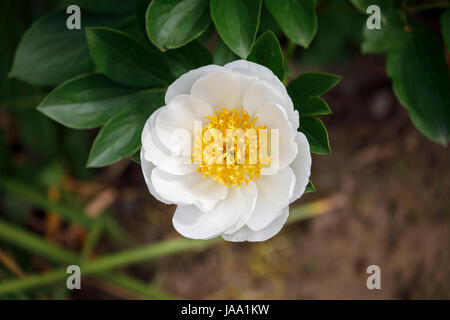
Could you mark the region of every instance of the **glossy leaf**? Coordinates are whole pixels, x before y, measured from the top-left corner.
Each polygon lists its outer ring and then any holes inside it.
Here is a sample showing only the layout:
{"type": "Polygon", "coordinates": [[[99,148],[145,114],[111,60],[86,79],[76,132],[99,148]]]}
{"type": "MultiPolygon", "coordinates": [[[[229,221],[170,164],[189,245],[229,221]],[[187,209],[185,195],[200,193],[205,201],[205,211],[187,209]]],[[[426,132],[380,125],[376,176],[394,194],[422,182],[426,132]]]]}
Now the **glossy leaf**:
{"type": "Polygon", "coordinates": [[[235,53],[243,59],[247,58],[255,39],[259,23],[262,0],[248,0],[244,1],[238,0],[211,0],[211,17],[224,43],[235,53]]]}
{"type": "Polygon", "coordinates": [[[87,9],[91,11],[105,13],[128,13],[133,12],[136,8],[137,4],[137,0],[94,0],[96,1],[88,0],[72,0],[71,4],[79,5],[83,9],[87,9]]]}
{"type": "Polygon", "coordinates": [[[138,98],[134,100],[134,105],[118,113],[108,120],[104,127],[100,131],[94,142],[89,155],[88,164],[89,167],[100,167],[108,165],[133,154],[140,148],[141,142],[141,134],[145,123],[148,117],[158,108],[164,104],[164,91],[152,89],[140,94],[138,98]]]}
{"type": "Polygon", "coordinates": [[[267,67],[282,81],[284,78],[285,65],[284,60],[284,56],[277,38],[272,32],[268,31],[263,34],[258,38],[253,47],[247,59],[267,67]]]}
{"type": "Polygon", "coordinates": [[[310,96],[303,100],[303,101],[300,105],[296,106],[296,108],[299,112],[300,117],[312,116],[319,115],[327,115],[332,113],[332,112],[325,100],[320,97],[314,96],[310,96]]]}
{"type": "Polygon", "coordinates": [[[370,5],[375,5],[379,6],[382,10],[385,9],[392,8],[395,4],[395,0],[350,0],[350,1],[360,12],[365,13],[366,13],[367,9],[370,5]]]}
{"type": "Polygon", "coordinates": [[[77,77],[64,83],[52,91],[41,103],[37,109],[54,120],[68,127],[79,129],[93,128],[102,125],[114,114],[129,105],[139,89],[120,86],[100,74],[92,74],[77,77]]]}
{"type": "Polygon", "coordinates": [[[209,50],[196,40],[194,40],[188,44],[178,49],[168,51],[162,54],[166,60],[169,68],[174,78],[177,78],[183,74],[189,71],[212,63],[212,56],[209,50]]]}
{"type": "Polygon", "coordinates": [[[291,41],[306,48],[309,46],[317,31],[317,18],[315,10],[315,0],[304,0],[300,1],[296,0],[264,0],[266,7],[273,16],[283,31],[291,41]]]}
{"type": "Polygon", "coordinates": [[[217,42],[216,47],[213,54],[213,62],[214,64],[222,66],[226,64],[235,60],[239,59],[239,57],[227,47],[223,41],[219,38],[217,42]]]}
{"type": "Polygon", "coordinates": [[[412,121],[419,131],[432,140],[443,145],[447,145],[450,135],[450,77],[444,54],[444,49],[441,41],[435,32],[427,27],[415,26],[412,32],[404,32],[398,42],[390,51],[387,61],[387,74],[392,78],[394,91],[401,104],[407,108],[412,121]]]}
{"type": "MultiPolygon", "coordinates": [[[[68,30],[66,27],[67,14],[62,11],[58,11],[47,14],[34,23],[22,38],[16,52],[12,69],[9,76],[18,78],[31,83],[39,85],[54,85],[72,78],[80,74],[92,72],[95,69],[87,47],[84,30],[68,30]]],[[[114,16],[94,15],[87,12],[83,12],[82,17],[82,26],[107,25],[120,25],[124,18],[114,16]]]]}
{"type": "Polygon", "coordinates": [[[450,52],[450,9],[448,9],[444,11],[444,12],[441,16],[441,28],[443,37],[447,50],[449,50],[450,52]]]}
{"type": "Polygon", "coordinates": [[[287,89],[289,94],[293,101],[294,105],[297,105],[301,106],[305,99],[311,96],[321,96],[335,86],[339,82],[341,78],[340,76],[327,73],[315,72],[308,72],[301,75],[289,83],[287,89]]]}
{"type": "Polygon", "coordinates": [[[203,33],[207,28],[210,23],[209,4],[209,0],[153,0],[148,7],[146,14],[146,26],[147,34],[150,39],[156,46],[162,50],[178,48],[188,43],[203,33]]]}
{"type": "Polygon", "coordinates": [[[364,25],[363,30],[363,38],[362,45],[361,49],[363,53],[375,53],[384,52],[388,50],[397,42],[399,37],[403,31],[403,23],[399,11],[395,9],[381,9],[381,29],[368,29],[366,25],[364,25]]]}
{"type": "Polygon", "coordinates": [[[112,80],[120,84],[138,87],[161,87],[167,85],[172,79],[169,69],[167,65],[159,53],[153,52],[125,33],[117,30],[106,28],[97,27],[93,28],[87,28],[86,33],[88,45],[91,55],[96,65],[102,73],[112,80]]]}
{"type": "Polygon", "coordinates": [[[321,120],[311,117],[306,117],[301,119],[300,126],[299,130],[305,134],[309,143],[311,152],[321,154],[327,154],[331,152],[329,142],[328,134],[326,129],[321,120]]]}

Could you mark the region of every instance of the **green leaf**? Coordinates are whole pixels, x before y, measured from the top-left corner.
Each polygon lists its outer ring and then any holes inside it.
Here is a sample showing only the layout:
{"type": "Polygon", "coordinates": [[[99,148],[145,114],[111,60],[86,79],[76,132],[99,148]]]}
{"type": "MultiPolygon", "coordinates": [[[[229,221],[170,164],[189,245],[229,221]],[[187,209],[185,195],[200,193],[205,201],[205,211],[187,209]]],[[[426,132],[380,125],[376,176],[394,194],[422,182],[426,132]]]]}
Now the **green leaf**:
{"type": "Polygon", "coordinates": [[[200,42],[194,40],[188,44],[178,49],[168,51],[162,54],[166,60],[170,70],[174,78],[177,78],[187,72],[193,69],[196,69],[202,66],[208,65],[212,63],[212,56],[209,50],[204,47],[200,42]]]}
{"type": "Polygon", "coordinates": [[[412,32],[404,32],[398,42],[390,51],[387,61],[387,73],[392,78],[394,91],[401,104],[407,108],[412,121],[419,131],[432,140],[445,146],[448,142],[450,134],[450,79],[448,67],[446,63],[443,46],[441,41],[435,32],[426,26],[414,26],[412,32]]]}
{"type": "Polygon", "coordinates": [[[265,0],[265,5],[269,11],[274,17],[283,31],[291,41],[306,48],[309,46],[317,31],[317,18],[315,10],[315,0],[265,0]]]}
{"type": "Polygon", "coordinates": [[[289,94],[293,101],[294,105],[301,105],[307,97],[312,96],[321,96],[335,86],[339,82],[341,78],[340,76],[327,73],[315,72],[308,72],[301,75],[289,83],[287,89],[289,94]]]}
{"type": "Polygon", "coordinates": [[[299,112],[300,117],[312,116],[321,115],[327,115],[332,113],[332,112],[325,100],[320,97],[314,96],[310,96],[303,100],[303,101],[300,105],[296,105],[296,108],[299,112]]]}
{"type": "Polygon", "coordinates": [[[213,62],[214,64],[222,66],[226,64],[235,60],[239,59],[239,57],[230,50],[220,38],[219,38],[217,42],[213,56],[213,62]]]}
{"type": "Polygon", "coordinates": [[[376,5],[380,7],[383,12],[383,9],[393,8],[396,0],[350,0],[351,3],[361,12],[365,14],[367,10],[367,8],[371,5],[376,5]]]}
{"type": "Polygon", "coordinates": [[[239,0],[211,0],[211,17],[224,43],[235,53],[243,59],[247,58],[256,36],[257,30],[259,26],[260,13],[262,4],[262,0],[247,0],[243,1],[239,0]]]}
{"type": "Polygon", "coordinates": [[[110,79],[120,84],[137,87],[161,87],[167,85],[172,79],[169,69],[164,60],[159,53],[153,52],[125,33],[120,31],[107,28],[96,27],[94,28],[87,28],[86,33],[88,45],[92,57],[97,67],[110,79]]]}
{"type": "Polygon", "coordinates": [[[329,142],[328,134],[326,129],[322,121],[316,118],[310,117],[301,118],[299,130],[305,134],[309,143],[310,147],[310,151],[313,153],[324,154],[328,154],[331,152],[329,142]]]}
{"type": "Polygon", "coordinates": [[[309,181],[305,189],[304,193],[308,193],[315,192],[316,190],[314,186],[311,181],[309,181]]]}
{"type": "Polygon", "coordinates": [[[401,16],[399,11],[395,9],[381,9],[381,29],[368,29],[366,25],[364,25],[363,30],[363,38],[362,45],[361,49],[363,53],[375,53],[384,52],[388,50],[397,42],[399,37],[403,31],[403,24],[401,16]]]}
{"type": "Polygon", "coordinates": [[[41,103],[37,109],[54,120],[70,128],[82,129],[93,128],[102,125],[113,115],[130,104],[139,89],[124,87],[119,86],[104,76],[99,74],[92,74],[77,77],[64,83],[52,91],[41,103]]]}
{"type": "Polygon", "coordinates": [[[141,134],[145,123],[151,113],[164,104],[164,91],[153,89],[139,95],[139,99],[134,100],[134,105],[118,113],[108,120],[104,127],[100,131],[94,142],[89,154],[88,167],[100,167],[108,165],[133,154],[140,148],[141,142],[141,134]]]}
{"type": "MultiPolygon", "coordinates": [[[[88,0],[72,0],[71,4],[79,5],[83,9],[87,9],[91,11],[105,13],[129,13],[136,9],[137,4],[137,0],[94,0],[96,1],[88,0]]],[[[82,15],[84,12],[82,9],[82,15]]]]}
{"type": "MultiPolygon", "coordinates": [[[[60,11],[47,14],[34,23],[22,38],[16,52],[10,76],[38,85],[54,85],[72,78],[80,74],[92,72],[95,69],[87,47],[84,30],[67,30],[66,25],[67,13],[60,11]]],[[[105,25],[120,25],[123,21],[123,17],[96,15],[87,12],[83,12],[82,17],[82,26],[105,25]]]]}
{"type": "Polygon", "coordinates": [[[447,50],[449,50],[450,52],[450,9],[448,9],[444,11],[444,12],[441,16],[441,27],[442,33],[447,50]]]}
{"type": "Polygon", "coordinates": [[[134,154],[130,156],[130,159],[139,164],[141,164],[140,153],[141,153],[141,149],[137,150],[134,154]]]}
{"type": "Polygon", "coordinates": [[[161,50],[178,48],[186,44],[201,35],[208,27],[210,23],[209,4],[209,0],[153,0],[148,7],[146,14],[146,26],[147,34],[151,41],[161,50]]]}
{"type": "Polygon", "coordinates": [[[284,78],[285,65],[284,62],[284,56],[277,38],[271,31],[267,31],[258,38],[253,47],[248,57],[248,61],[252,61],[265,66],[272,70],[275,75],[282,81],[284,78]]]}

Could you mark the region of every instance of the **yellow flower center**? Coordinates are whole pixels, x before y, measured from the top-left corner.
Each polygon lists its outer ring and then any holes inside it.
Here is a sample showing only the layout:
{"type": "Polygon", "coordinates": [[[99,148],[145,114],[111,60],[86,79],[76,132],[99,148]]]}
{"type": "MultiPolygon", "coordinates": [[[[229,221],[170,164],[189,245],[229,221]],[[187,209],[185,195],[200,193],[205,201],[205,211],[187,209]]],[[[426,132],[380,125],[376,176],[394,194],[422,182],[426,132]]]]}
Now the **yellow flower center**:
{"type": "Polygon", "coordinates": [[[193,155],[193,161],[198,164],[197,172],[203,173],[203,177],[208,177],[228,187],[232,185],[239,187],[244,181],[248,186],[248,182],[259,177],[262,167],[270,165],[272,159],[267,156],[267,131],[266,126],[262,127],[261,126],[255,127],[256,116],[253,120],[246,110],[240,110],[235,109],[230,111],[224,108],[220,111],[216,111],[213,115],[206,117],[210,122],[202,128],[201,133],[197,134],[194,140],[193,155]]]}

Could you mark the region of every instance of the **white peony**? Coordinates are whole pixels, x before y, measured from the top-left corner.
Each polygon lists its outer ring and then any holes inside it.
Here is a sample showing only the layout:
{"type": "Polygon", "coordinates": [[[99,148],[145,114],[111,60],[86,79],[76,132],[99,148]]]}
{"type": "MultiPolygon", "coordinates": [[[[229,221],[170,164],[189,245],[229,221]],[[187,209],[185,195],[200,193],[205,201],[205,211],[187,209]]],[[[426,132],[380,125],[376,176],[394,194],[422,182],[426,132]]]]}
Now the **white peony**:
{"type": "MultiPolygon", "coordinates": [[[[297,130],[299,126],[299,116],[282,82],[266,67],[240,59],[224,66],[210,65],[193,70],[183,75],[169,86],[165,98],[165,105],[155,111],[147,121],[142,133],[141,163],[144,177],[150,191],[155,198],[167,204],[177,204],[172,223],[176,230],[185,237],[196,239],[209,239],[220,235],[227,241],[263,241],[272,237],[280,231],[289,216],[289,205],[303,194],[309,180],[311,165],[311,156],[308,142],[305,136],[297,130]],[[192,154],[186,154],[185,139],[174,133],[187,132],[194,138],[187,142],[192,150],[199,149],[200,155],[206,156],[204,145],[196,146],[194,121],[202,121],[200,133],[207,128],[214,128],[222,131],[228,128],[266,128],[269,133],[271,129],[278,129],[278,150],[277,166],[272,166],[272,162],[261,159],[255,164],[222,164],[211,162],[208,156],[200,163],[193,161],[192,154]]],[[[200,141],[208,142],[205,137],[200,136],[200,141]]],[[[274,152],[274,145],[267,148],[274,152]]]]}

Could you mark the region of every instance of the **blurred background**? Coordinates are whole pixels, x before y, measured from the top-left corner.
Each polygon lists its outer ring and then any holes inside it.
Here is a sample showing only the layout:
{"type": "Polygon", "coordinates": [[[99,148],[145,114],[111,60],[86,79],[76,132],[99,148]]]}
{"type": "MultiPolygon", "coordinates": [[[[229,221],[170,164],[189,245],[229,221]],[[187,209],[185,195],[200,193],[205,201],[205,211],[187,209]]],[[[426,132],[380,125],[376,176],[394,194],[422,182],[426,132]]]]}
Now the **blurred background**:
{"type": "MultiPolygon", "coordinates": [[[[138,164],[128,158],[103,169],[86,169],[85,164],[96,130],[80,131],[65,128],[36,111],[36,106],[52,88],[37,87],[7,77],[20,38],[33,22],[43,14],[60,5],[61,1],[32,1],[17,0],[0,2],[0,299],[128,299],[153,298],[233,299],[450,299],[450,150],[426,139],[414,128],[405,109],[397,101],[386,73],[384,56],[360,54],[360,39],[365,18],[346,1],[318,1],[319,29],[310,49],[289,48],[289,77],[293,78],[305,71],[325,71],[343,75],[343,80],[325,96],[334,113],[322,118],[328,129],[332,155],[313,155],[312,181],[318,191],[306,194],[296,202],[297,214],[276,237],[263,243],[197,242],[169,242],[179,237],[170,222],[175,207],[162,204],[149,195],[138,164]],[[85,277],[82,270],[82,289],[68,291],[61,270],[72,262],[97,261],[105,256],[114,258],[104,263],[117,264],[114,273],[93,270],[85,277]],[[373,263],[381,268],[381,290],[368,290],[366,268],[373,263]],[[32,276],[41,284],[32,286],[24,280],[32,276]],[[114,255],[128,252],[129,263],[122,263],[124,255],[114,255]],[[11,287],[1,290],[2,283],[13,283],[11,287]],[[55,280],[38,277],[51,274],[55,280]]],[[[276,23],[267,16],[260,29],[277,31],[276,23]]],[[[438,15],[431,11],[424,16],[431,26],[438,25],[438,15]]],[[[217,35],[212,34],[204,41],[212,50],[217,46],[217,35]]]]}

